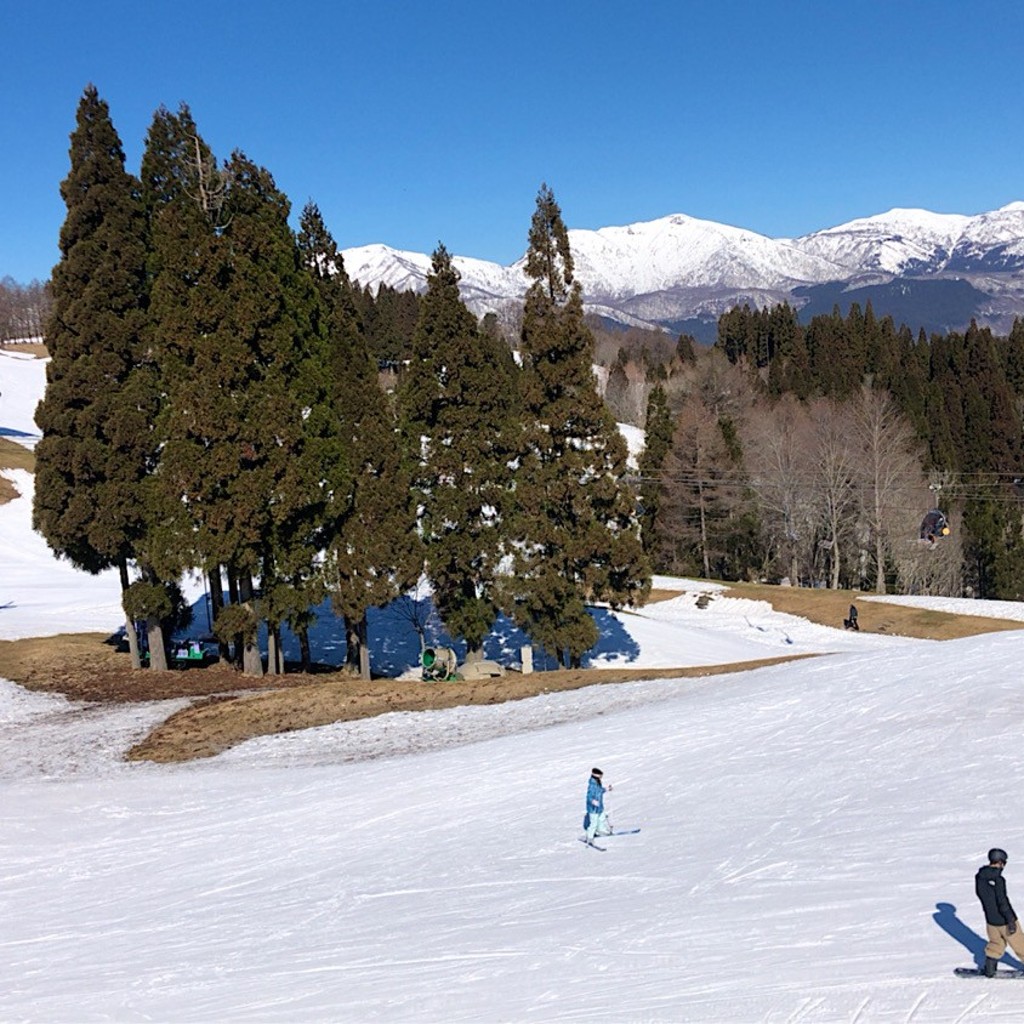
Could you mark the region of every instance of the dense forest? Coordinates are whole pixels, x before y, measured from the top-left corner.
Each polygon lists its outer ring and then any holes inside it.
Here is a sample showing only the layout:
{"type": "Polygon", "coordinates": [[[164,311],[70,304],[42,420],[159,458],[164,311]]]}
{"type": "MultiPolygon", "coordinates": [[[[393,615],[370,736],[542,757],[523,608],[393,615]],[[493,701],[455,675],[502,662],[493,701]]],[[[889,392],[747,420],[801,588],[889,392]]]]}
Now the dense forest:
{"type": "Polygon", "coordinates": [[[801,323],[796,309],[734,309],[720,317],[715,345],[652,331],[618,331],[586,316],[561,211],[550,188],[541,186],[528,235],[528,292],[516,323],[476,319],[460,299],[458,274],[443,244],[435,251],[426,294],[362,288],[348,279],[340,251],[314,203],[303,208],[298,232],[289,227],[290,204],[267,171],[238,151],[222,162],[207,148],[187,106],[155,113],[137,177],[129,171],[106,105],[90,86],[81,100],[71,144],[59,262],[48,286],[2,284],[8,336],[44,333],[52,357],[41,405],[34,521],[53,549],[87,571],[120,568],[127,623],[144,622],[154,668],[164,667],[167,636],[187,618],[178,584],[185,572],[202,572],[210,581],[216,636],[241,669],[262,673],[257,626],[267,625],[270,672],[283,671],[279,631],[286,623],[300,638],[306,666],[312,609],[328,598],[344,624],[351,670],[369,675],[366,612],[394,600],[425,575],[444,626],[475,655],[501,612],[567,665],[578,664],[597,638],[588,603],[641,604],[653,570],[728,580],[753,579],[812,586],[1019,599],[1024,565],[1024,322],[1001,338],[984,328],[928,337],[855,305],[801,323]],[[632,467],[616,421],[645,429],[647,446],[632,467]]]}
{"type": "Polygon", "coordinates": [[[717,342],[708,350],[684,335],[667,357],[662,342],[635,331],[625,340],[608,372],[605,396],[619,419],[646,426],[648,442],[640,473],[645,545],[660,570],[728,579],[784,579],[805,585],[1016,599],[1024,588],[1022,417],[1024,413],[1024,324],[1017,320],[1008,338],[971,324],[965,332],[927,337],[853,304],[845,317],[837,309],[802,326],[792,308],[735,309],[719,318],[717,342]],[[941,512],[945,530],[937,533],[922,524],[933,509],[941,512]]]}

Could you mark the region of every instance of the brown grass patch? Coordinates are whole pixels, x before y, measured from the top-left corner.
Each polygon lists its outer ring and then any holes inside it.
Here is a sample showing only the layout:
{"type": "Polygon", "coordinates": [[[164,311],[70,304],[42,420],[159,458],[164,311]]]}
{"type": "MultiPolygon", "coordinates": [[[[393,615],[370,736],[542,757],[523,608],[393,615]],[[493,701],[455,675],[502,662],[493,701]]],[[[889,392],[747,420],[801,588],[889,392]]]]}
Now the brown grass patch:
{"type": "MultiPolygon", "coordinates": [[[[35,457],[32,451],[6,437],[0,437],[0,469],[22,469],[34,474],[35,468],[35,457]]],[[[0,477],[0,505],[21,496],[12,482],[4,477],[0,477]]]]}
{"type": "Polygon", "coordinates": [[[49,353],[44,343],[40,342],[16,342],[4,341],[0,343],[0,349],[22,352],[33,356],[38,359],[44,359],[49,357],[49,353]]]}
{"type": "Polygon", "coordinates": [[[693,678],[740,671],[810,656],[798,655],[727,665],[665,670],[637,669],[563,670],[522,675],[514,672],[495,679],[434,682],[383,680],[366,681],[348,676],[321,677],[321,681],[283,691],[208,701],[178,712],[156,728],[126,755],[128,759],[171,763],[214,755],[250,738],[371,717],[393,711],[419,711],[471,705],[485,705],[523,699],[545,693],[566,691],[588,686],[655,678],[693,678]]]}
{"type": "Polygon", "coordinates": [[[948,640],[987,633],[1024,628],[1024,622],[953,614],[940,611],[866,600],[873,595],[858,591],[782,587],[763,584],[731,583],[723,596],[767,601],[777,611],[795,615],[819,624],[841,628],[852,603],[858,608],[858,620],[861,631],[903,636],[921,639],[948,640]]]}
{"type": "Polygon", "coordinates": [[[121,652],[102,634],[83,633],[0,642],[0,676],[32,690],[61,693],[71,699],[98,702],[127,703],[187,697],[204,697],[217,694],[278,689],[307,682],[314,677],[291,676],[256,679],[243,676],[228,665],[213,664],[204,668],[158,672],[132,670],[128,653],[121,652]]]}
{"type": "Polygon", "coordinates": [[[20,492],[18,492],[13,483],[0,475],[0,505],[4,504],[13,500],[20,496],[20,492]]]}

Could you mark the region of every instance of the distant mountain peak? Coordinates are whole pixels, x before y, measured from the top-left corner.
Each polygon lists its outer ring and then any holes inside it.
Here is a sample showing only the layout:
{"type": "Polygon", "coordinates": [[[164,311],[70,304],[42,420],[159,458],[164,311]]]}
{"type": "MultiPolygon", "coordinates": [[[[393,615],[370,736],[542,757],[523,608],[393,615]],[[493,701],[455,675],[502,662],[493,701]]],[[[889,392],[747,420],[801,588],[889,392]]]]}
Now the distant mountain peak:
{"type": "MultiPolygon", "coordinates": [[[[973,318],[1005,333],[1016,316],[1024,316],[1024,201],[1013,201],[997,210],[976,215],[944,214],[917,208],[896,208],[794,238],[773,238],[745,229],[678,213],[649,221],[591,229],[569,229],[570,243],[586,306],[606,319],[676,332],[683,325],[713,324],[719,314],[739,303],[765,306],[782,302],[811,309],[814,289],[826,286],[855,300],[858,287],[876,287],[902,278],[932,281],[927,293],[933,303],[943,280],[968,282],[956,290],[957,306],[945,303],[942,323],[930,321],[927,309],[906,311],[911,329],[946,330],[964,326],[973,318]]],[[[424,290],[431,257],[376,244],[343,250],[348,276],[364,285],[424,290]]],[[[464,299],[475,313],[497,312],[521,300],[527,286],[522,259],[508,267],[473,258],[455,256],[464,299]]],[[[900,289],[889,289],[878,296],[897,295],[900,289]]],[[[879,316],[888,312],[874,305],[879,316]]]]}

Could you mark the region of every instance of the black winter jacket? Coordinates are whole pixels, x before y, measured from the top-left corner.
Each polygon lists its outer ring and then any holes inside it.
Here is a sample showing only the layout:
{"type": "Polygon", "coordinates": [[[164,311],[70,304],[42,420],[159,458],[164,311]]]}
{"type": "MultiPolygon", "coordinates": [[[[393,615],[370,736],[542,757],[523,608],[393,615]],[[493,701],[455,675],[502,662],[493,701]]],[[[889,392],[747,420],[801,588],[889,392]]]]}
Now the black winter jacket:
{"type": "Polygon", "coordinates": [[[1017,916],[1008,899],[1005,882],[1002,875],[1002,869],[988,864],[979,869],[976,875],[976,893],[983,907],[986,923],[992,925],[1007,925],[1016,920],[1017,916]]]}

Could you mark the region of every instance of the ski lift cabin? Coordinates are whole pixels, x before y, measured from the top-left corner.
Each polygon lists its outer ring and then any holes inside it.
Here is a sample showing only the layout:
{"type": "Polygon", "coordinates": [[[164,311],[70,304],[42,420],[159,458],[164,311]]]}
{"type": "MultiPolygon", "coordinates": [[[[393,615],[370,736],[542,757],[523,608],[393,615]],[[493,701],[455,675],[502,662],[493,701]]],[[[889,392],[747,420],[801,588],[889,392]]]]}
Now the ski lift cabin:
{"type": "Polygon", "coordinates": [[[947,520],[943,512],[938,509],[932,509],[924,517],[920,526],[920,540],[933,545],[937,538],[948,536],[950,532],[947,520]]]}

